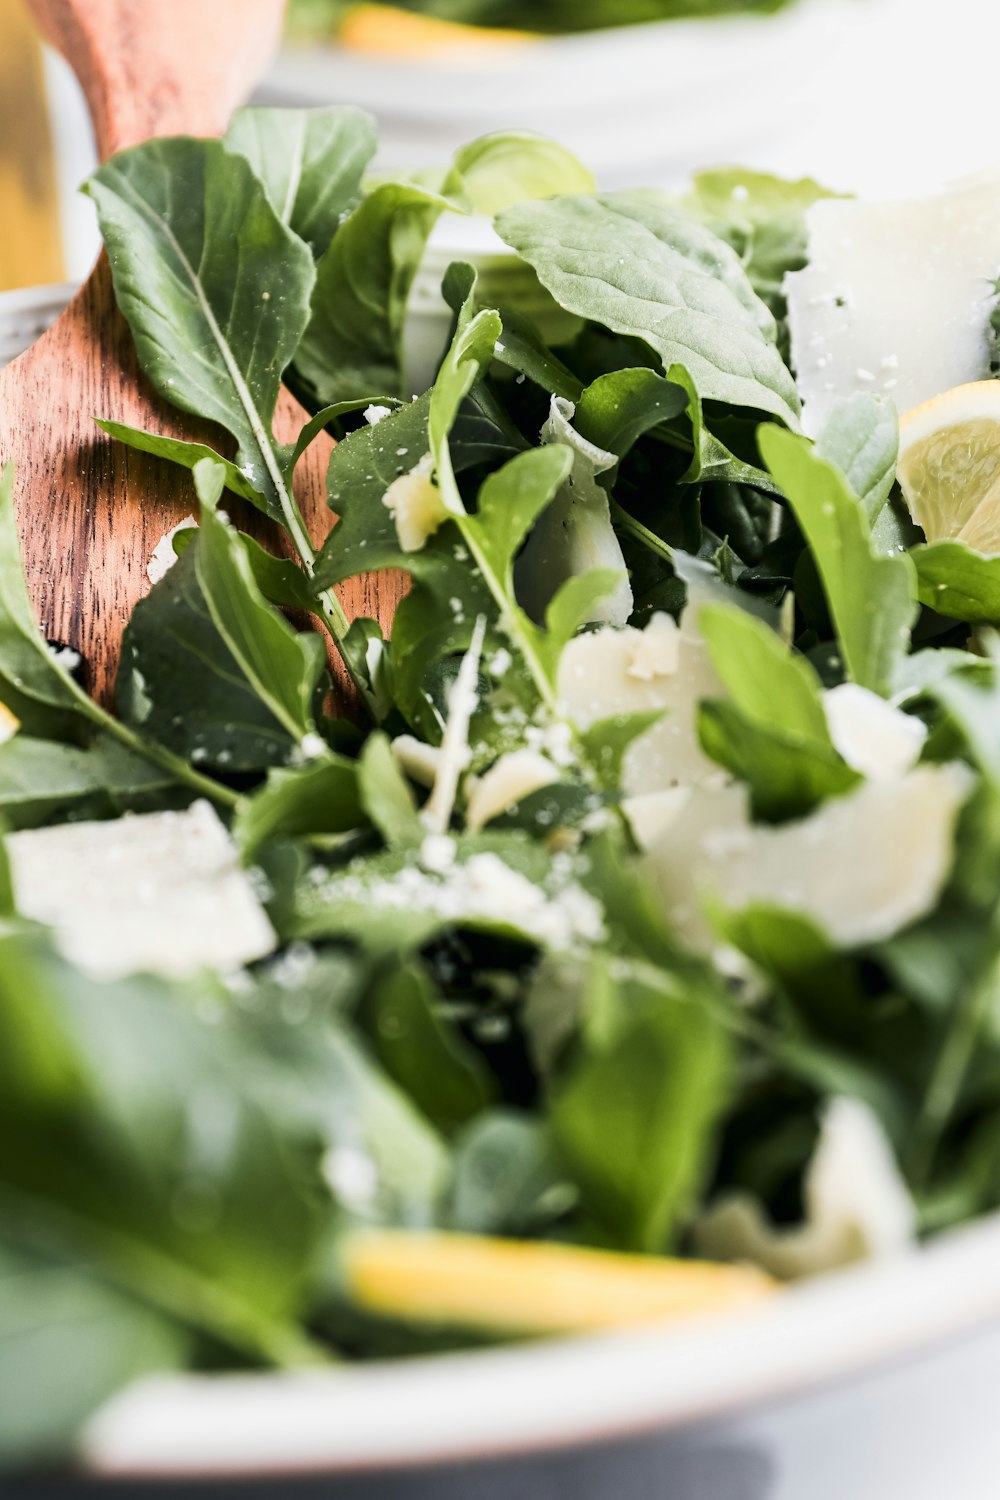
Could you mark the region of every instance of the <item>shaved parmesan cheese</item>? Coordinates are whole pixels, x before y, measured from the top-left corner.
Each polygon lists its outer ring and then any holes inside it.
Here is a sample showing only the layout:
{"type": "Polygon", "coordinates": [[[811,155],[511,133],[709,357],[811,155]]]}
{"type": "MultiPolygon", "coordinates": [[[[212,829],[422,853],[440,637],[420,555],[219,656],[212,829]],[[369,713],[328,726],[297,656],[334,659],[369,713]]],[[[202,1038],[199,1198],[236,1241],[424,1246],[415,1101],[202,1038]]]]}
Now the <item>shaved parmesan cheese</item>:
{"type": "Polygon", "coordinates": [[[651,849],[664,837],[688,802],[691,788],[683,786],[666,789],[625,798],[621,801],[621,809],[628,822],[637,846],[643,850],[651,849]]]}
{"type": "Polygon", "coordinates": [[[563,651],[558,674],[558,691],[568,717],[582,730],[609,717],[658,709],[666,711],[663,719],[637,738],[627,750],[623,762],[623,789],[631,797],[680,785],[718,783],[723,777],[719,767],[701,751],[696,728],[697,709],[701,699],[725,695],[696,624],[695,611],[687,608],[678,627],[664,615],[654,615],[645,628],[604,629],[575,637],[563,651]]]}
{"type": "Polygon", "coordinates": [[[0,703],[0,744],[7,742],[17,733],[20,727],[20,722],[12,712],[4,705],[0,703]]]}
{"type": "Polygon", "coordinates": [[[828,801],[807,819],[775,827],[751,824],[745,787],[694,788],[686,805],[644,862],[675,928],[692,946],[711,952],[715,942],[704,909],[714,901],[735,912],[754,904],[767,904],[810,919],[838,948],[855,948],[886,938],[932,910],[950,871],[954,854],[954,829],[958,812],[972,785],[972,775],[963,764],[923,765],[892,781],[867,782],[848,795],[828,801]]]}
{"type": "Polygon", "coordinates": [[[142,970],[180,978],[206,967],[225,972],[262,957],[274,950],[276,938],[225,828],[208,802],[197,802],[187,811],[128,816],[110,822],[73,824],[12,834],[6,839],[17,906],[22,915],[53,928],[57,945],[67,958],[99,979],[113,979],[142,970]]]}
{"type": "Polygon", "coordinates": [[[440,492],[432,477],[433,467],[432,456],[428,453],[407,473],[402,475],[390,484],[383,497],[383,503],[392,515],[401,549],[406,552],[420,551],[448,516],[440,492]]]}
{"type": "Polygon", "coordinates": [[[860,390],[890,396],[901,413],[954,386],[986,377],[990,368],[989,324],[1000,267],[1000,182],[995,178],[971,182],[929,199],[878,204],[838,199],[820,200],[808,210],[808,266],[786,278],[793,364],[804,405],[804,428],[815,436],[837,400],[860,390]]]}
{"type": "Polygon", "coordinates": [[[420,816],[431,833],[443,834],[447,829],[454,806],[460,775],[466,768],[470,760],[469,733],[470,723],[478,701],[477,686],[485,629],[485,619],[481,616],[477,621],[470,645],[448,694],[448,717],[437,763],[433,788],[420,816]]]}
{"type": "Polygon", "coordinates": [[[531,794],[559,780],[559,771],[549,759],[530,749],[521,749],[502,756],[484,775],[476,779],[467,792],[466,822],[469,829],[475,831],[531,794]]]}
{"type": "Polygon", "coordinates": [[[881,1125],[868,1106],[856,1099],[836,1098],[828,1105],[822,1121],[820,1138],[803,1185],[805,1221],[800,1227],[784,1230],[772,1227],[755,1197],[735,1193],[708,1210],[694,1227],[697,1252],[712,1260],[748,1260],[784,1280],[816,1274],[862,1260],[880,1259],[902,1253],[915,1242],[916,1210],[881,1125]]]}
{"type": "Polygon", "coordinates": [[[869,690],[852,683],[844,683],[824,693],[823,705],[833,745],[850,767],[872,780],[892,779],[910,771],[920,757],[927,734],[927,726],[920,720],[903,712],[869,690]]]}
{"type": "Polygon", "coordinates": [[[598,567],[618,572],[620,580],[614,591],[596,601],[586,621],[624,625],[633,611],[633,596],[621,546],[612,525],[607,492],[597,483],[597,476],[615,467],[618,457],[585,440],[571,424],[576,409],[571,401],[552,396],[549,417],[541,431],[542,444],[560,443],[572,449],[574,467],[558,495],[537,519],[515,564],[516,597],[533,619],[541,619],[548,604],[565,581],[598,567]]]}
{"type": "Polygon", "coordinates": [[[441,748],[426,743],[409,734],[403,734],[396,737],[391,743],[391,750],[397,762],[406,775],[419,784],[428,788],[433,787],[438,771],[441,755],[441,748]]]}
{"type": "Polygon", "coordinates": [[[161,537],[148,562],[146,572],[150,583],[156,584],[165,576],[177,561],[177,556],[173,544],[175,536],[181,531],[196,527],[198,523],[194,515],[189,515],[161,537]]]}

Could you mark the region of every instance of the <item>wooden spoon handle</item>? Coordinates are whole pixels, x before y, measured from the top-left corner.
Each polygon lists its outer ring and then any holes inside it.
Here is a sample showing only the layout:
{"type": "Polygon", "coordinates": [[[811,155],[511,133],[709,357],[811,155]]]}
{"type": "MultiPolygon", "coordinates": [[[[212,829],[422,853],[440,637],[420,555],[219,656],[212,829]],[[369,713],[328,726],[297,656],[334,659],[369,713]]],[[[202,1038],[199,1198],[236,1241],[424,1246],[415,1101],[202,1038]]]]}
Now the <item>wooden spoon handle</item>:
{"type": "Polygon", "coordinates": [[[233,109],[247,96],[278,45],[285,0],[125,0],[27,0],[40,31],[73,67],[87,99],[102,161],[118,150],[157,136],[181,133],[212,136],[224,130],[233,109]]]}
{"type": "MultiPolygon", "coordinates": [[[[129,328],[115,306],[107,260],[104,256],[63,317],[26,353],[0,373],[0,461],[14,460],[16,477],[15,497],[29,587],[46,635],[79,651],[87,662],[89,687],[100,701],[112,703],[122,632],[138,598],[148,589],[146,563],[162,534],[193,508],[191,477],[167,462],[149,458],[110,441],[94,425],[95,416],[187,439],[218,444],[219,432],[163,405],[140,372],[129,328]]],[[[218,134],[259,76],[279,36],[284,0],[28,0],[35,20],[75,69],[91,107],[101,156],[157,135],[172,133],[218,134]]],[[[323,479],[331,445],[325,437],[315,442],[298,467],[295,484],[301,508],[317,544],[331,525],[323,479]]],[[[293,439],[305,418],[294,399],[283,390],[274,427],[279,440],[293,439]]],[[[353,615],[360,606],[390,614],[399,587],[383,597],[375,586],[362,585],[345,602],[353,615]]],[[[246,508],[240,522],[264,540],[270,535],[262,517],[246,508]]]]}

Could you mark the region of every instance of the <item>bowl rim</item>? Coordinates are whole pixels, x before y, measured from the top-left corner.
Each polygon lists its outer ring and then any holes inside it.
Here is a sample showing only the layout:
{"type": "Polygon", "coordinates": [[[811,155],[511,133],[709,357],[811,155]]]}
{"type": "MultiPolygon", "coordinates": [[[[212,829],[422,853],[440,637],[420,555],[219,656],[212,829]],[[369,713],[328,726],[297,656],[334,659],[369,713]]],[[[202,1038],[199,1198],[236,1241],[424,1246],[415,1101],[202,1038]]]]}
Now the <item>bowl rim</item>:
{"type": "Polygon", "coordinates": [[[850,1268],[792,1288],[739,1316],[466,1352],[284,1374],[150,1376],[111,1400],[86,1427],[80,1452],[87,1473],[108,1478],[150,1480],[375,1472],[558,1450],[746,1416],[760,1406],[797,1398],[960,1339],[1000,1316],[1000,1213],[893,1259],[850,1268]]]}

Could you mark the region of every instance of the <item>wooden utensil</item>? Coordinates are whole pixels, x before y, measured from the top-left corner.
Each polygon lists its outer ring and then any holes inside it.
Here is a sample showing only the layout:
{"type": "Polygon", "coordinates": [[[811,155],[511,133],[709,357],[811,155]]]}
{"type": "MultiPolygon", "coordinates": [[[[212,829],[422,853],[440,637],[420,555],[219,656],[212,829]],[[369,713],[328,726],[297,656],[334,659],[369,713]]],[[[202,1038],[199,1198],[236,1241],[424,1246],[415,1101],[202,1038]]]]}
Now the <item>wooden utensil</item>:
{"type": "MultiPolygon", "coordinates": [[[[187,472],[111,442],[94,426],[95,415],[191,440],[219,443],[219,433],[163,405],[138,369],[129,329],[115,306],[109,268],[104,256],[62,318],[29,350],[0,373],[0,461],[15,460],[17,510],[30,591],[46,635],[81,652],[94,696],[107,703],[111,700],[122,632],[136,600],[147,590],[146,565],[161,535],[191,511],[195,499],[187,472]]],[[[217,135],[255,83],[279,39],[285,0],[29,0],[29,7],[43,33],[74,67],[91,110],[100,158],[158,135],[217,135]]],[[[325,504],[324,475],[331,444],[319,440],[299,464],[295,490],[317,544],[332,523],[325,504]]],[[[341,591],[348,615],[390,613],[399,587],[362,579],[341,591]]],[[[275,429],[282,441],[295,437],[305,415],[288,392],[281,393],[275,429]]],[[[268,525],[254,513],[240,517],[259,537],[268,525]]]]}

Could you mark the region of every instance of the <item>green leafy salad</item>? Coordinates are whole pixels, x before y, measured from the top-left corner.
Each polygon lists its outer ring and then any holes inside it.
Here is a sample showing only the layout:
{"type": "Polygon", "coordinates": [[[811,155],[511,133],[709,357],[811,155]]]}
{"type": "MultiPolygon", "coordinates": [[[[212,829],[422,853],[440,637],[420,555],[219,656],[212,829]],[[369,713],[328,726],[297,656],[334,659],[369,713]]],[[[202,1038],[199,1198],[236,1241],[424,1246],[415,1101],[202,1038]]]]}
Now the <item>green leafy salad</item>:
{"type": "MultiPolygon", "coordinates": [[[[534,4],[521,0],[393,0],[393,7],[444,22],[500,29],[525,29],[532,32],[569,33],[662,20],[702,18],[721,15],[773,13],[785,8],[792,0],[571,0],[535,0],[534,4]]],[[[289,31],[294,39],[329,38],[344,20],[360,8],[356,0],[290,0],[289,31]]]]}
{"type": "Polygon", "coordinates": [[[225,140],[162,139],[115,156],[88,184],[142,368],[163,401],[217,425],[217,449],[103,424],[112,438],[183,467],[193,518],[156,548],[149,589],[126,628],[114,715],[89,698],[78,661],[39,634],[20,568],[9,471],[0,494],[0,695],[12,722],[0,752],[0,1388],[0,1457],[20,1465],[69,1450],[87,1417],[126,1383],[154,1370],[290,1369],[553,1330],[532,1300],[532,1260],[481,1284],[475,1251],[527,1242],[619,1275],[750,1274],[784,1279],[891,1252],[1000,1203],[1000,701],[996,559],[950,540],[946,598],[896,482],[898,422],[892,401],[857,391],[832,403],[816,442],[804,437],[789,353],[785,276],[802,268],[817,187],[734,171],[703,174],[682,201],[649,190],[600,194],[567,152],[530,136],[489,137],[463,149],[435,184],[364,180],[376,141],[363,114],[241,111],[225,140]],[[408,363],[408,304],[436,224],[494,227],[491,273],[459,260],[445,272],[433,379],[416,384],[408,363]],[[296,465],[325,430],[336,438],[327,476],[333,528],[317,548],[294,497],[296,465]],[[391,625],[346,616],[338,586],[389,569],[409,580],[391,625]],[[448,1307],[417,1288],[408,1243],[455,1270],[448,1307]],[[292,447],[271,432],[282,379],[313,415],[292,447]],[[254,508],[273,522],[273,553],[244,532],[254,508]]]}

